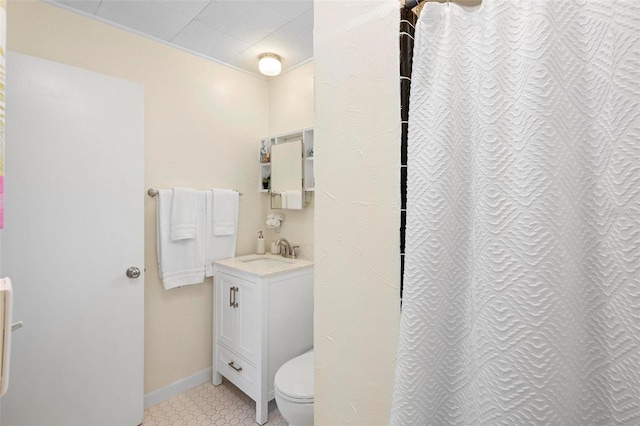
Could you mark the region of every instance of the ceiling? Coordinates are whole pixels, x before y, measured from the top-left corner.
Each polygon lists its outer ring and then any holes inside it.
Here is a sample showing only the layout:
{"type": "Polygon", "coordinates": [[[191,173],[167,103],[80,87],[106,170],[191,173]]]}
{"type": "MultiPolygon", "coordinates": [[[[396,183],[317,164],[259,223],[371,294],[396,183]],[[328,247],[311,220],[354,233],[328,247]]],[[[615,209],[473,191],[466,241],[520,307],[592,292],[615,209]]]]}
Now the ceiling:
{"type": "Polygon", "coordinates": [[[281,57],[283,72],[313,58],[313,0],[79,0],[44,0],[49,3],[134,32],[211,60],[233,66],[258,75],[257,64],[259,54],[267,52],[276,53],[281,57]]]}

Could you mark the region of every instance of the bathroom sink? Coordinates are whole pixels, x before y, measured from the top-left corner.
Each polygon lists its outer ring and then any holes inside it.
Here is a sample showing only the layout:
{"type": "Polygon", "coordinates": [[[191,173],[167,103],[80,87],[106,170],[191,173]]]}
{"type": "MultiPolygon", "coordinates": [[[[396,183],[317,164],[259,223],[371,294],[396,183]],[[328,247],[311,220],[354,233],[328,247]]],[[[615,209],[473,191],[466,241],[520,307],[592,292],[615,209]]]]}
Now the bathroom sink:
{"type": "Polygon", "coordinates": [[[245,272],[263,277],[275,275],[301,269],[309,268],[313,268],[313,261],[302,259],[285,258],[281,256],[269,254],[261,255],[252,254],[233,258],[222,259],[213,261],[214,264],[218,264],[230,267],[245,272]]]}
{"type": "Polygon", "coordinates": [[[283,264],[288,264],[293,263],[286,258],[268,257],[259,257],[257,258],[252,258],[241,260],[240,261],[244,263],[251,263],[256,265],[267,266],[267,267],[272,266],[283,266],[283,264]]]}

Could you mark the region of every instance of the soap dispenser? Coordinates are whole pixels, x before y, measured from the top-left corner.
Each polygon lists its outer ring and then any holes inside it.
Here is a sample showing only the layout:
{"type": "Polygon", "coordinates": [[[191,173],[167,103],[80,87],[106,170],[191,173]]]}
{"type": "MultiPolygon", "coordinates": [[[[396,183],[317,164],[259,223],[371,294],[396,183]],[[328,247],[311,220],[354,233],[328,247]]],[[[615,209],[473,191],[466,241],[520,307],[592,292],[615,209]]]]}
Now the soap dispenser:
{"type": "Polygon", "coordinates": [[[265,254],[265,245],[263,236],[262,231],[259,231],[258,235],[257,246],[257,254],[261,255],[265,254]]]}

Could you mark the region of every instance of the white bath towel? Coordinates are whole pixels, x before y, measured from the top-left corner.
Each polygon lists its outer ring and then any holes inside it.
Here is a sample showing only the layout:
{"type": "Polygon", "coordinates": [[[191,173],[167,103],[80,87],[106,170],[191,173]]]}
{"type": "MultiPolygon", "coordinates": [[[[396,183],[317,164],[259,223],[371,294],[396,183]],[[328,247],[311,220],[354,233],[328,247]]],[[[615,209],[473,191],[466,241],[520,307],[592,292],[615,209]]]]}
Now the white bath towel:
{"type": "Polygon", "coordinates": [[[280,208],[282,209],[286,209],[288,208],[287,203],[286,191],[285,191],[278,193],[278,195],[280,199],[280,208]]]}
{"type": "Polygon", "coordinates": [[[302,190],[289,190],[285,192],[286,203],[287,209],[302,209],[302,190]]]}
{"type": "Polygon", "coordinates": [[[168,290],[177,286],[202,283],[205,277],[206,246],[205,225],[205,194],[202,190],[197,192],[196,209],[198,213],[196,217],[196,233],[195,238],[172,241],[170,229],[171,223],[171,211],[173,192],[170,188],[158,191],[157,218],[157,250],[158,268],[164,287],[168,290]]]}
{"type": "Polygon", "coordinates": [[[218,236],[231,235],[235,234],[236,222],[238,207],[239,194],[235,191],[226,189],[212,189],[213,199],[212,197],[213,213],[212,219],[213,223],[213,233],[218,236]]]}
{"type": "Polygon", "coordinates": [[[173,196],[171,206],[171,241],[195,238],[196,234],[197,198],[198,195],[196,189],[180,188],[173,188],[173,196]]]}
{"type": "MultiPolygon", "coordinates": [[[[217,235],[210,229],[205,230],[206,240],[206,276],[213,276],[213,267],[211,261],[235,256],[236,243],[237,239],[237,233],[225,235],[217,235]]],[[[215,190],[206,191],[206,222],[212,229],[215,223],[213,218],[214,214],[214,194],[215,190]]],[[[233,191],[236,195],[233,207],[234,214],[232,222],[233,229],[237,228],[239,205],[237,192],[233,191]]]]}

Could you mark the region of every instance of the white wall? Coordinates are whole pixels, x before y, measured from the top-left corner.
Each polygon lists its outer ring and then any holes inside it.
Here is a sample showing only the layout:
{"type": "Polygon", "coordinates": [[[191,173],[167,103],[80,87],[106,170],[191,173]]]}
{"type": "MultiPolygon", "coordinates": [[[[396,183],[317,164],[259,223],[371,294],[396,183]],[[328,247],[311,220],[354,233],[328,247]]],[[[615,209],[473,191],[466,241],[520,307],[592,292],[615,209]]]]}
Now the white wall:
{"type": "MultiPolygon", "coordinates": [[[[262,219],[257,213],[263,209],[261,194],[257,193],[258,170],[255,162],[258,139],[268,133],[268,83],[264,80],[188,54],[164,45],[40,2],[10,0],[8,4],[8,49],[126,79],[143,83],[145,92],[145,187],[166,188],[176,186],[201,188],[218,187],[236,188],[245,194],[241,199],[237,251],[239,255],[255,252],[255,233],[264,225],[262,219]]],[[[145,200],[145,394],[211,367],[212,332],[212,286],[210,278],[203,284],[165,291],[158,277],[156,258],[156,200],[140,193],[145,200]]]]}
{"type": "Polygon", "coordinates": [[[316,193],[315,216],[315,397],[316,425],[388,425],[399,320],[400,132],[399,58],[398,36],[399,14],[397,0],[373,0],[365,3],[345,1],[315,1],[314,63],[315,67],[315,149],[316,193]]]}

